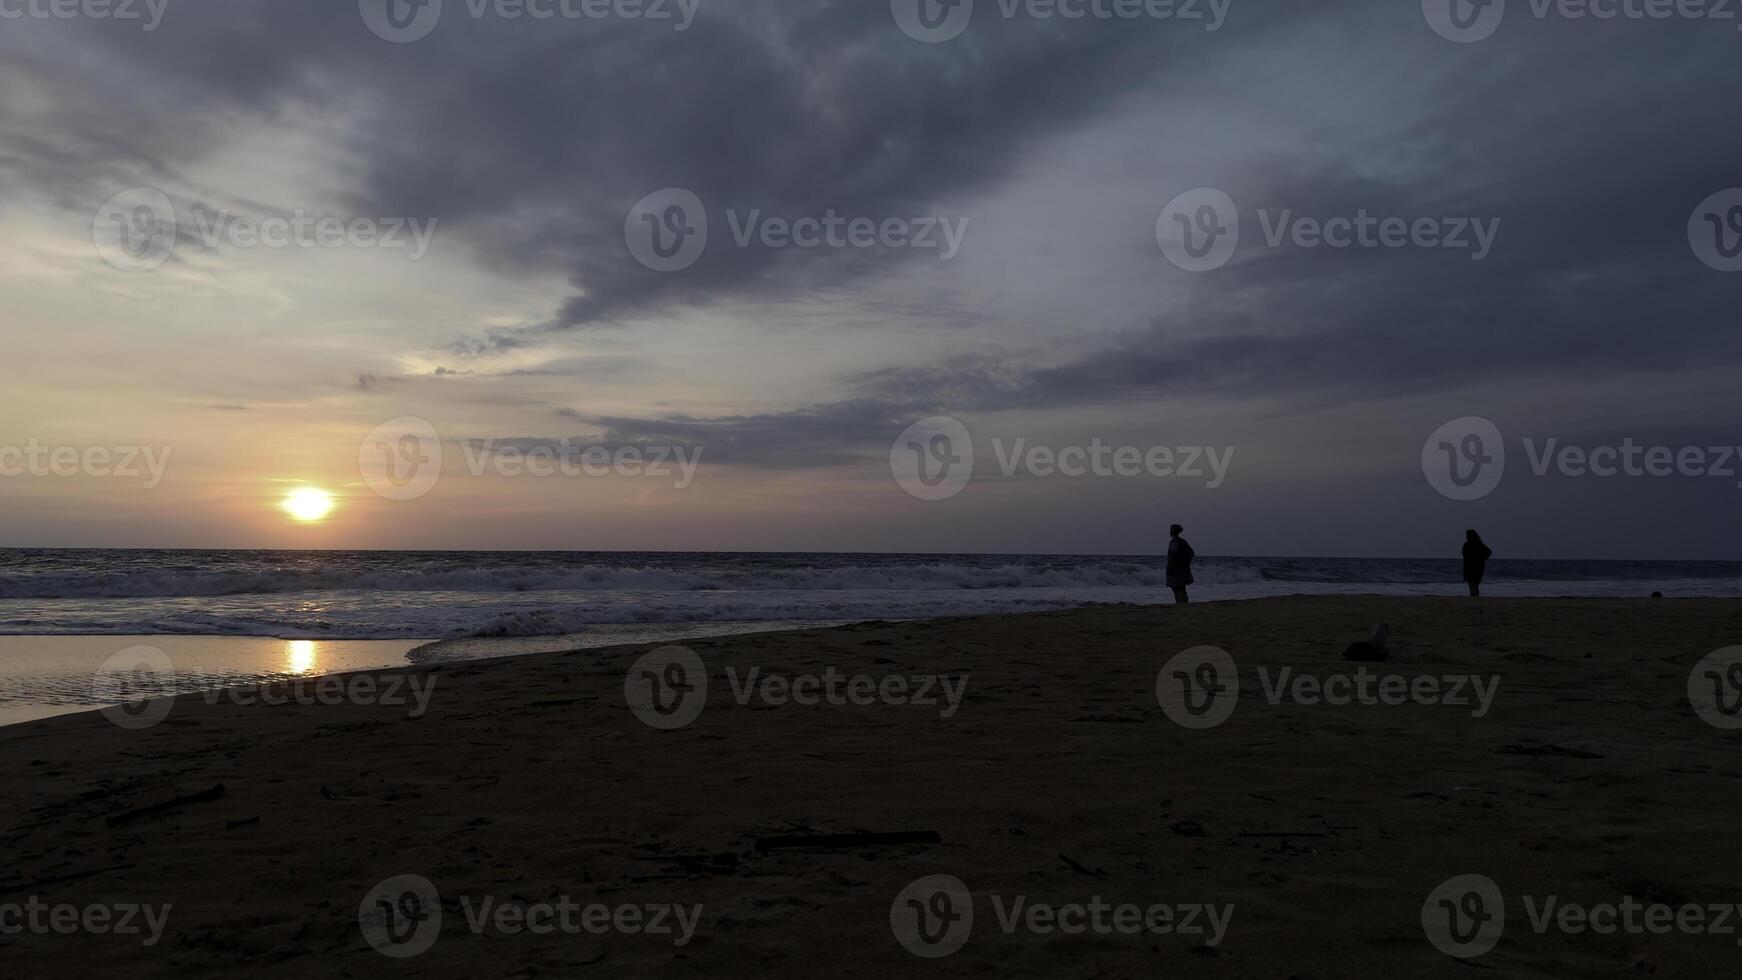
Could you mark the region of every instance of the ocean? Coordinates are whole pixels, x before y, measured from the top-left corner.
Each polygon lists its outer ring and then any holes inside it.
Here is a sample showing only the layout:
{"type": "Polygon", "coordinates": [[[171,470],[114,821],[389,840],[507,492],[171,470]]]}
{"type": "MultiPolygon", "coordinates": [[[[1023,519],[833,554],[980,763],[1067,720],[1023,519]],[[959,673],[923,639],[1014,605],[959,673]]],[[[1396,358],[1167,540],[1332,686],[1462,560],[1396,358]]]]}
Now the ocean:
{"type": "MultiPolygon", "coordinates": [[[[916,618],[1054,609],[1101,602],[1168,602],[1161,556],[521,552],[362,552],[0,549],[0,635],[119,634],[217,635],[317,639],[435,639],[552,636],[621,632],[621,627],[672,624],[760,623],[775,628],[793,623],[916,618]]],[[[1457,559],[1199,557],[1193,599],[1213,600],[1296,594],[1456,595],[1463,591],[1457,559]]],[[[1484,594],[1511,596],[1742,596],[1742,562],[1531,560],[1496,558],[1490,563],[1484,594]]]]}

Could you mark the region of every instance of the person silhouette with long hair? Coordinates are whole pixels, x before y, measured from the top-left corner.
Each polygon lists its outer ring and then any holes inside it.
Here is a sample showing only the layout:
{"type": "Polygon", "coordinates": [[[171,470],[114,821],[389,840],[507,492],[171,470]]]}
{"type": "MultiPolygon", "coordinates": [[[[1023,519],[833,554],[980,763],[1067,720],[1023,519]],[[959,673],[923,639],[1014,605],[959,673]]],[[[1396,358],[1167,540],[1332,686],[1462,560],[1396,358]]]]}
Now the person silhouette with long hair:
{"type": "Polygon", "coordinates": [[[1471,597],[1480,597],[1480,584],[1484,576],[1486,563],[1493,553],[1473,528],[1466,531],[1466,540],[1462,548],[1463,570],[1463,580],[1467,583],[1471,597]]]}
{"type": "Polygon", "coordinates": [[[1191,563],[1196,554],[1189,543],[1182,537],[1183,527],[1174,523],[1169,529],[1170,535],[1166,561],[1166,584],[1172,591],[1177,602],[1183,604],[1190,603],[1186,589],[1194,580],[1191,571],[1191,563]]]}

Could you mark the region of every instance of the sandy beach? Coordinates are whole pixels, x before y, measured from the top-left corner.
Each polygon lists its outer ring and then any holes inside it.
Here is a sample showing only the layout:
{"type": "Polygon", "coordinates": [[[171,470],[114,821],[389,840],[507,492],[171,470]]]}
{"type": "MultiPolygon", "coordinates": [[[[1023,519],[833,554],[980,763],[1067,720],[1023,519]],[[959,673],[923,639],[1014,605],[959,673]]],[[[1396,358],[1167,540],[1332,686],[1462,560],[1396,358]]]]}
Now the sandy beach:
{"type": "Polygon", "coordinates": [[[1717,976],[1734,969],[1739,920],[1722,929],[1716,910],[1742,901],[1730,839],[1741,733],[1710,723],[1688,696],[1700,660],[1742,640],[1742,600],[1311,598],[885,623],[685,642],[706,667],[705,699],[678,650],[646,660],[647,646],[555,653],[362,675],[304,687],[178,698],[163,718],[75,714],[1,729],[0,955],[10,976],[340,976],[919,975],[1331,977],[1502,977],[1717,976]],[[1232,658],[1238,698],[1163,703],[1177,673],[1201,680],[1206,644],[1232,658]],[[1474,874],[1499,890],[1503,913],[1449,923],[1453,953],[1437,944],[1423,907],[1468,909],[1474,874]],[[1340,652],[1378,620],[1390,623],[1389,663],[1349,664],[1340,652]]]}

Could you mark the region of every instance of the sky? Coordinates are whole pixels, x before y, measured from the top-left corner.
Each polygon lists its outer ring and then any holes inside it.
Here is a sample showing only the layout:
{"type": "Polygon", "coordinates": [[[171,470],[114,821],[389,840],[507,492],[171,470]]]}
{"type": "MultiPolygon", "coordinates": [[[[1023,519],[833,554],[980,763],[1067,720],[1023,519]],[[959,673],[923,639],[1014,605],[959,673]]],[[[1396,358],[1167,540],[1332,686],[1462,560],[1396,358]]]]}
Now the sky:
{"type": "Polygon", "coordinates": [[[1205,555],[1453,556],[1470,526],[1505,557],[1736,558],[1742,539],[1742,431],[1736,424],[1742,253],[1742,19],[1726,5],[1524,0],[1329,0],[1314,4],[1194,0],[565,0],[0,0],[0,546],[1158,553],[1176,521],[1205,555]],[[280,503],[305,487],[331,494],[331,513],[298,521],[280,503]]]}

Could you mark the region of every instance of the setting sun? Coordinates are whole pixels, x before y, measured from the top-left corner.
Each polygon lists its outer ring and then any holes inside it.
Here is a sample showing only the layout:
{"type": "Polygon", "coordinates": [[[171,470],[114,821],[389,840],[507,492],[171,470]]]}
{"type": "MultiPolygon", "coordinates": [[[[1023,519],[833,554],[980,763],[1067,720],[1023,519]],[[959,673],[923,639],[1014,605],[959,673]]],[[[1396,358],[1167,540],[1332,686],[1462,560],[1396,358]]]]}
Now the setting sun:
{"type": "Polygon", "coordinates": [[[334,505],[334,500],[328,492],[317,488],[305,487],[294,491],[286,497],[282,503],[283,509],[295,520],[301,522],[312,522],[320,520],[330,513],[334,505]]]}

